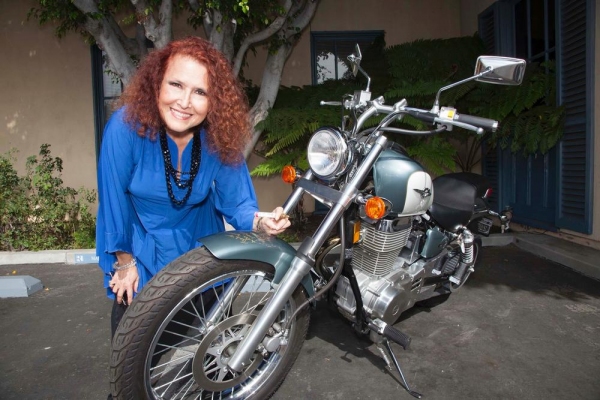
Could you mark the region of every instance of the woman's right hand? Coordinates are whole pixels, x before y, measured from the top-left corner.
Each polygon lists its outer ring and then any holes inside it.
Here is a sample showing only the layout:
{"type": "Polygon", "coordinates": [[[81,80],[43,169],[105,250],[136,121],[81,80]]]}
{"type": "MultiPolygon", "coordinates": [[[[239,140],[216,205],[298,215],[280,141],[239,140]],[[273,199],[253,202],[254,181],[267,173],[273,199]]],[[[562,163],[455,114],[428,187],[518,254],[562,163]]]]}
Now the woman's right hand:
{"type": "MultiPolygon", "coordinates": [[[[117,303],[120,304],[125,300],[125,305],[129,305],[133,300],[134,293],[138,293],[139,277],[137,266],[133,265],[132,267],[124,269],[125,270],[116,271],[112,278],[109,282],[112,292],[116,295],[117,303]]],[[[119,264],[124,265],[129,261],[120,261],[124,258],[118,254],[119,264]]]]}

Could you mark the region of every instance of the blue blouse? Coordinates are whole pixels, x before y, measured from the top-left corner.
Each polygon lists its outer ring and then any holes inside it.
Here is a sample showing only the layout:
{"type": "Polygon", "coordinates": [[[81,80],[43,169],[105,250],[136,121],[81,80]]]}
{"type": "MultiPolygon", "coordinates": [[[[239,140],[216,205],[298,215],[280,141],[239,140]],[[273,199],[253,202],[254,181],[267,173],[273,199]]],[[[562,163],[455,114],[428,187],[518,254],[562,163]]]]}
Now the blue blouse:
{"type": "MultiPolygon", "coordinates": [[[[201,131],[202,153],[200,169],[194,180],[192,192],[187,202],[181,206],[174,205],[168,195],[165,180],[165,167],[159,140],[151,140],[141,137],[124,120],[124,109],[115,112],[105,127],[98,167],[98,181],[99,203],[96,231],[96,245],[100,268],[105,272],[104,286],[110,299],[115,297],[108,285],[113,264],[116,260],[115,251],[123,251],[133,254],[136,259],[139,273],[139,290],[159,271],[167,264],[188,251],[200,245],[199,238],[224,230],[223,218],[237,230],[251,230],[255,213],[258,209],[255,194],[246,164],[232,166],[221,163],[218,154],[210,151],[205,143],[206,132],[201,131]]],[[[190,171],[192,144],[191,140],[182,153],[181,164],[183,171],[190,171]]],[[[166,135],[172,162],[176,168],[178,162],[178,146],[166,135]]],[[[172,189],[176,199],[183,199],[187,189],[179,189],[173,182],[172,189]]]]}

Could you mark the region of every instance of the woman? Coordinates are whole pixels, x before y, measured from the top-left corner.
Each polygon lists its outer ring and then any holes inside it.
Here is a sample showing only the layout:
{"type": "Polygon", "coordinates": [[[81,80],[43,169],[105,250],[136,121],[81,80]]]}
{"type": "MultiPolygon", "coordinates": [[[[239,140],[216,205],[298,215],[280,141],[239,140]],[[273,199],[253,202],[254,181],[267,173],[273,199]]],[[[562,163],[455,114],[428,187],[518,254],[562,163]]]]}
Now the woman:
{"type": "Polygon", "coordinates": [[[151,52],[145,59],[120,99],[121,108],[113,114],[104,131],[98,173],[99,205],[96,240],[100,266],[105,273],[104,283],[109,297],[114,298],[111,322],[113,335],[126,307],[132,300],[134,294],[168,263],[184,253],[200,245],[198,238],[224,230],[223,218],[236,229],[262,231],[272,235],[280,233],[291,224],[287,219],[280,219],[282,210],[279,206],[274,212],[276,218],[255,218],[258,209],[255,195],[242,152],[251,136],[246,98],[226,59],[208,42],[195,36],[170,43],[165,48],[151,52]]]}

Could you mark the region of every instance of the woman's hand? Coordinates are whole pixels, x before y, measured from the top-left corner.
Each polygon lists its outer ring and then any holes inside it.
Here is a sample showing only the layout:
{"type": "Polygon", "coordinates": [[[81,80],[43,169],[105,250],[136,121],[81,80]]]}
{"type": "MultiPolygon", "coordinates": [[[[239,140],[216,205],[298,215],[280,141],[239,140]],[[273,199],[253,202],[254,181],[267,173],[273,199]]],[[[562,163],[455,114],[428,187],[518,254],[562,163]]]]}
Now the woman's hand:
{"type": "Polygon", "coordinates": [[[274,218],[270,218],[260,217],[255,218],[255,222],[256,230],[265,232],[271,235],[276,235],[281,233],[287,229],[291,224],[287,216],[284,218],[282,218],[283,211],[283,207],[278,207],[273,210],[274,218]]]}
{"type": "MultiPolygon", "coordinates": [[[[133,265],[132,267],[124,269],[125,270],[116,271],[109,283],[111,289],[116,295],[117,303],[121,304],[123,301],[125,305],[129,305],[133,300],[133,294],[138,292],[139,276],[137,266],[133,265]]],[[[120,265],[124,265],[132,260],[131,256],[129,257],[129,261],[124,261],[127,259],[122,254],[126,253],[116,254],[120,265]]]]}

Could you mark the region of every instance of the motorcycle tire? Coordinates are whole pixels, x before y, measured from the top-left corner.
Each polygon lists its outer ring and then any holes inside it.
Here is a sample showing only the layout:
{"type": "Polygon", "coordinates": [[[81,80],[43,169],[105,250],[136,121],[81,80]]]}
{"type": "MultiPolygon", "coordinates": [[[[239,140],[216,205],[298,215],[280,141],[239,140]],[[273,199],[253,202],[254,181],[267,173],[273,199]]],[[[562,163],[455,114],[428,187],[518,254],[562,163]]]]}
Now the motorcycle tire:
{"type": "Polygon", "coordinates": [[[273,266],[261,262],[220,260],[215,258],[204,248],[197,248],[185,254],[168,265],[149,282],[129,306],[113,338],[110,365],[111,390],[114,399],[264,399],[270,397],[283,381],[298,355],[306,336],[310,318],[308,306],[301,310],[289,325],[289,320],[296,308],[308,298],[300,284],[273,324],[268,335],[275,336],[281,332],[287,338],[269,351],[255,352],[248,367],[240,374],[234,374],[227,369],[228,360],[264,305],[275,291],[270,283],[274,274],[273,266]],[[282,332],[280,328],[287,325],[288,329],[282,332]]]}

